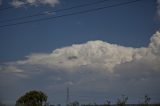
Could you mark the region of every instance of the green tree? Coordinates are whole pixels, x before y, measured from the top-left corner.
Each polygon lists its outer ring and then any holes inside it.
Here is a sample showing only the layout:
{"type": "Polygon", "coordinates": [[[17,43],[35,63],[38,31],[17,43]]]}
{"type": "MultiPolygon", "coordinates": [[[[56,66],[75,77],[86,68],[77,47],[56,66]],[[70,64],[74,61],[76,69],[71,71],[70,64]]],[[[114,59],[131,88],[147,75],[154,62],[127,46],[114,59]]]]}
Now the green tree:
{"type": "Polygon", "coordinates": [[[26,93],[22,96],[16,101],[16,106],[46,106],[47,98],[47,97],[43,92],[39,91],[38,91],[32,90],[34,91],[30,91],[26,93]]]}
{"type": "Polygon", "coordinates": [[[126,106],[127,100],[128,102],[128,97],[124,95],[121,96],[121,97],[117,99],[117,106],[126,106]]]}

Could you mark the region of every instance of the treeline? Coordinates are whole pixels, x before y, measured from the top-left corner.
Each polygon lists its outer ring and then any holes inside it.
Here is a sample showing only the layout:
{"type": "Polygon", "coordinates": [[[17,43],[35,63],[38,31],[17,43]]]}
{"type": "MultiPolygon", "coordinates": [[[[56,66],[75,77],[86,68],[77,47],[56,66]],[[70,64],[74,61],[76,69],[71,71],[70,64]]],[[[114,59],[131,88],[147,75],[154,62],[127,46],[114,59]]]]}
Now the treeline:
{"type": "MultiPolygon", "coordinates": [[[[48,96],[44,93],[42,91],[38,91],[34,90],[32,91],[26,92],[25,94],[21,96],[17,99],[16,104],[15,106],[61,106],[61,104],[53,105],[51,105],[51,104],[47,102],[48,96]]],[[[86,104],[81,104],[77,101],[71,102],[67,101],[69,102],[65,105],[68,106],[160,106],[160,103],[154,104],[152,104],[150,103],[151,99],[152,98],[147,95],[145,95],[142,102],[138,104],[130,104],[126,103],[128,102],[128,97],[124,95],[122,95],[116,100],[115,104],[111,103],[111,101],[106,97],[105,99],[105,103],[103,104],[92,103],[86,104]]],[[[0,106],[8,106],[4,104],[0,102],[0,106]]]]}
{"type": "Polygon", "coordinates": [[[151,98],[147,95],[144,96],[144,99],[142,103],[136,104],[129,104],[127,103],[128,99],[128,97],[124,95],[122,95],[119,99],[118,97],[116,104],[112,104],[111,102],[107,97],[105,102],[107,103],[103,104],[99,104],[95,103],[91,104],[83,104],[79,105],[81,104],[77,101],[73,102],[67,105],[70,106],[160,106],[160,103],[156,104],[150,104],[151,98]]]}
{"type": "MultiPolygon", "coordinates": [[[[128,103],[121,105],[123,104],[119,105],[121,104],[108,104],[110,105],[106,104],[100,104],[92,103],[94,104],[89,103],[91,104],[72,104],[67,106],[160,106],[160,103],[154,104],[126,104],[128,103]]],[[[53,104],[52,106],[54,106],[53,104]]]]}

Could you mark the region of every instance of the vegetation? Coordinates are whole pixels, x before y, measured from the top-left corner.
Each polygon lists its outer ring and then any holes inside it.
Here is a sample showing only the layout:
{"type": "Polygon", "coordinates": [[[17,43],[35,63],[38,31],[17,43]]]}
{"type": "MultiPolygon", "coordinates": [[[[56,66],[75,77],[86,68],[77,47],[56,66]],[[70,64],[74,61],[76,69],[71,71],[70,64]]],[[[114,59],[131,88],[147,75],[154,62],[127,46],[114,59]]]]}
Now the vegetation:
{"type": "Polygon", "coordinates": [[[147,94],[144,96],[144,103],[141,104],[141,106],[150,106],[149,103],[151,99],[147,94]]]}
{"type": "MultiPolygon", "coordinates": [[[[40,91],[37,91],[33,90],[35,91],[30,91],[26,93],[22,96],[16,101],[16,106],[61,106],[61,104],[53,105],[49,105],[51,104],[47,103],[47,97],[44,93],[40,91]]],[[[91,104],[92,103],[88,104],[81,104],[77,101],[71,102],[68,104],[66,105],[69,106],[160,106],[160,104],[150,104],[150,102],[151,98],[147,95],[145,95],[143,100],[142,104],[127,104],[128,98],[127,96],[123,95],[121,95],[117,100],[116,104],[111,104],[111,103],[108,98],[107,96],[105,99],[105,104],[99,104],[95,103],[91,104]]],[[[6,106],[1,104],[3,103],[0,103],[0,106],[6,106]]]]}
{"type": "Polygon", "coordinates": [[[71,103],[70,102],[69,106],[80,106],[79,102],[77,101],[75,101],[71,103]]]}
{"type": "Polygon", "coordinates": [[[110,106],[111,104],[111,103],[106,96],[106,106],[110,106]]]}
{"type": "Polygon", "coordinates": [[[19,98],[16,102],[16,106],[46,106],[47,98],[47,97],[43,92],[39,91],[31,91],[29,92],[28,92],[24,95],[19,98]]]}
{"type": "Polygon", "coordinates": [[[126,106],[127,100],[128,102],[128,97],[124,95],[121,96],[121,97],[117,99],[117,106],[126,106]]]}
{"type": "Polygon", "coordinates": [[[144,100],[144,104],[147,105],[148,105],[151,99],[148,95],[145,95],[144,100]]]}
{"type": "Polygon", "coordinates": [[[0,100],[0,106],[5,106],[7,105],[3,104],[0,100]]]}

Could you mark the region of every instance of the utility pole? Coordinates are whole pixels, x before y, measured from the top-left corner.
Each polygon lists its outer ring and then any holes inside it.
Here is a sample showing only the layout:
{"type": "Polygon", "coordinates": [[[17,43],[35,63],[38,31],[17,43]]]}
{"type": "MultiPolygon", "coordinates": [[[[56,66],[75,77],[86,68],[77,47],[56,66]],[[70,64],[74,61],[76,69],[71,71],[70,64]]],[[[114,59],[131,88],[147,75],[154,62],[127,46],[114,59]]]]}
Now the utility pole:
{"type": "Polygon", "coordinates": [[[67,87],[67,91],[66,98],[66,106],[70,105],[69,104],[69,87],[67,87]]]}

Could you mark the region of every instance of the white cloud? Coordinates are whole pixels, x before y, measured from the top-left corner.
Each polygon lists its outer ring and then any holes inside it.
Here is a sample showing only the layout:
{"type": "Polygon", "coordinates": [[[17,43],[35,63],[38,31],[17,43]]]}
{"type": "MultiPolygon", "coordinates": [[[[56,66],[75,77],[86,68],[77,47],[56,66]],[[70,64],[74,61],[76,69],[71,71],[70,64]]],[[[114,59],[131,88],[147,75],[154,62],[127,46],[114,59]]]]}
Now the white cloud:
{"type": "Polygon", "coordinates": [[[59,3],[59,0],[39,0],[40,3],[44,4],[48,4],[54,7],[55,5],[59,3]]]}
{"type": "Polygon", "coordinates": [[[154,34],[151,38],[151,42],[149,46],[152,51],[152,53],[154,53],[156,55],[160,56],[160,32],[157,31],[156,34],[154,34]]]}
{"type": "MultiPolygon", "coordinates": [[[[150,41],[149,47],[136,48],[120,46],[121,45],[112,44],[98,40],[96,41],[90,41],[85,44],[79,44],[66,47],[54,50],[52,53],[48,54],[32,54],[28,56],[26,60],[20,60],[9,64],[8,67],[11,65],[18,68],[18,67],[22,68],[27,65],[28,66],[35,66],[56,70],[64,70],[70,72],[75,72],[75,71],[83,69],[83,68],[96,69],[102,70],[106,72],[114,72],[114,68],[118,65],[134,61],[145,61],[145,63],[147,63],[156,67],[160,66],[160,33],[156,32],[151,38],[151,43],[150,41]]],[[[11,68],[7,69],[10,70],[10,69],[11,68]]]]}
{"type": "Polygon", "coordinates": [[[12,84],[16,85],[22,89],[22,93],[26,89],[35,89],[40,88],[46,91],[51,92],[57,93],[63,92],[64,88],[68,85],[72,86],[73,92],[80,92],[79,94],[86,91],[85,95],[87,95],[87,92],[93,92],[97,96],[95,92],[104,94],[107,92],[108,95],[117,95],[125,94],[134,96],[141,95],[141,96],[147,92],[147,93],[157,97],[159,100],[159,93],[160,86],[157,84],[160,80],[160,33],[157,32],[151,37],[150,42],[148,47],[135,48],[122,46],[105,42],[100,40],[94,41],[90,41],[84,44],[78,44],[53,50],[53,52],[47,54],[47,53],[42,54],[38,53],[32,54],[26,57],[26,59],[13,62],[10,62],[0,66],[0,79],[1,87],[5,90],[6,86],[11,86],[7,88],[13,88],[12,84]],[[6,85],[10,83],[12,85],[6,85]],[[54,92],[53,89],[56,91],[54,92]]]}
{"type": "MultiPolygon", "coordinates": [[[[9,70],[11,72],[18,73],[22,73],[23,71],[19,69],[18,69],[14,66],[10,65],[10,67],[9,65],[6,71],[9,70]]],[[[5,70],[4,68],[3,70],[5,70]]]]}
{"type": "Polygon", "coordinates": [[[25,4],[34,5],[44,4],[45,5],[49,5],[53,7],[55,7],[55,5],[60,3],[60,1],[58,0],[12,0],[11,4],[15,7],[19,7],[25,4]]]}
{"type": "MultiPolygon", "coordinates": [[[[113,71],[113,69],[115,66],[115,65],[131,61],[133,60],[133,55],[137,53],[139,50],[132,48],[120,46],[114,44],[110,44],[102,41],[90,41],[85,44],[77,45],[73,45],[69,47],[66,47],[59,49],[54,50],[51,54],[33,54],[29,56],[27,60],[17,62],[18,64],[22,64],[41,65],[46,66],[50,68],[58,68],[63,69],[69,71],[75,71],[79,68],[84,67],[93,67],[91,68],[101,67],[105,69],[107,70],[105,71],[113,71]]],[[[141,55],[139,52],[139,56],[141,55]]]]}
{"type": "Polygon", "coordinates": [[[14,0],[10,3],[15,7],[19,7],[25,4],[25,2],[17,0],[14,0]]]}

